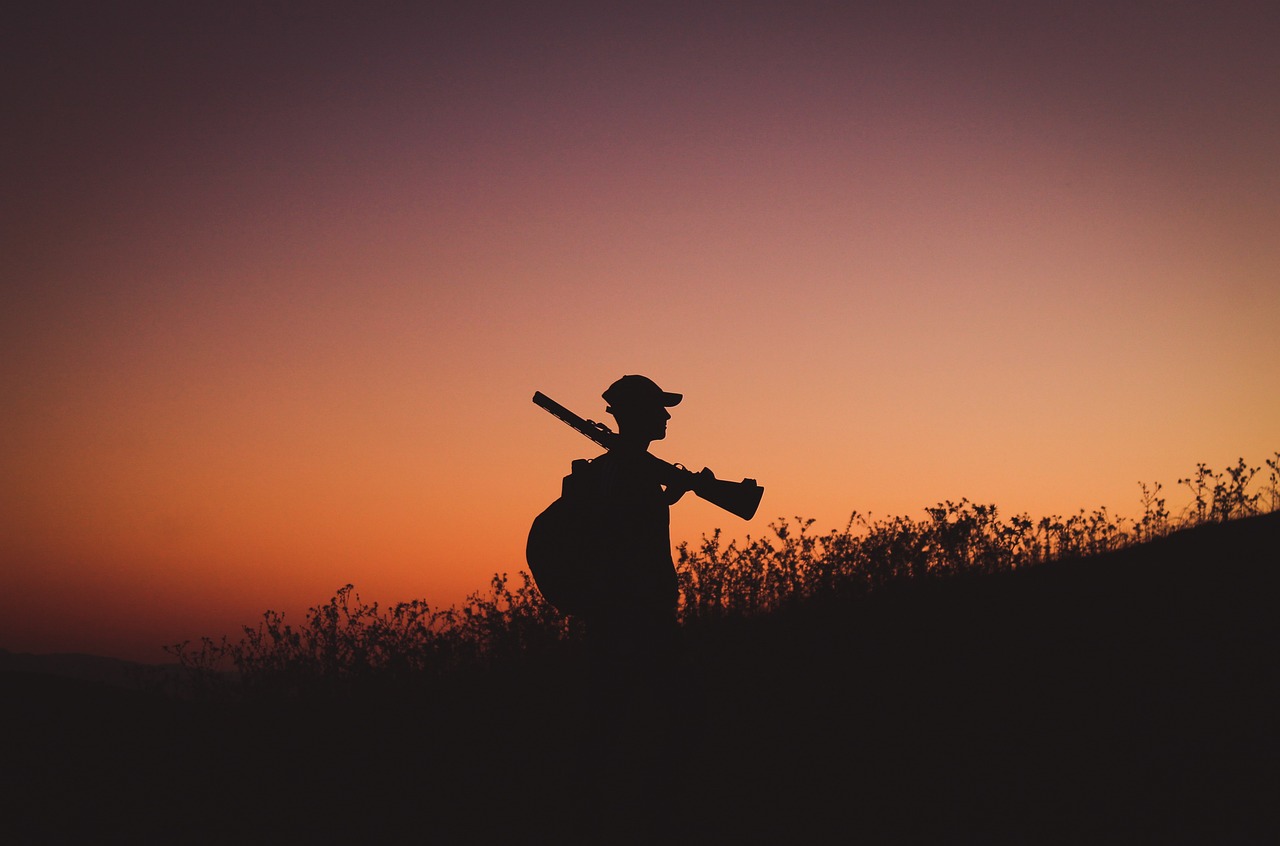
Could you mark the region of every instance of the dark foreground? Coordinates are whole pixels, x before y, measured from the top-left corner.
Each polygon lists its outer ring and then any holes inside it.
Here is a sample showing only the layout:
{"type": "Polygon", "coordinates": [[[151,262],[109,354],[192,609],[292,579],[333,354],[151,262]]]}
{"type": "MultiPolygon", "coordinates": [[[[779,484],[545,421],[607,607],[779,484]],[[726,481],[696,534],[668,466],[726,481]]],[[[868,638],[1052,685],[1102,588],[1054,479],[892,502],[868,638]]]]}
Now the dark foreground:
{"type": "Polygon", "coordinates": [[[10,842],[62,842],[77,834],[101,842],[455,842],[1274,843],[1280,835],[1280,735],[1277,731],[1280,573],[1280,514],[1193,530],[1115,555],[894,592],[840,607],[811,607],[757,621],[690,631],[679,722],[667,733],[650,725],[601,742],[577,657],[570,654],[440,688],[363,695],[351,700],[244,707],[165,700],[157,696],[31,674],[5,673],[3,694],[10,717],[4,759],[10,842]]]}

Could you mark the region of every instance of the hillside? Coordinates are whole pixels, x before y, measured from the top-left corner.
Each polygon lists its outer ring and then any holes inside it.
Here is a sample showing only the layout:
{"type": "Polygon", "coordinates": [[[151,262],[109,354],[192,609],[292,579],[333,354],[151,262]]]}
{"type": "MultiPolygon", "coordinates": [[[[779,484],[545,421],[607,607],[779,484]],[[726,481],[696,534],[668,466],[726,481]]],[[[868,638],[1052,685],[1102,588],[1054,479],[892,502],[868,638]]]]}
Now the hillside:
{"type": "Polygon", "coordinates": [[[835,815],[875,841],[924,836],[944,841],[957,831],[999,842],[1101,842],[1172,838],[1172,842],[1251,842],[1256,829],[1276,831],[1278,737],[1274,717],[1280,696],[1276,659],[1280,642],[1275,610],[1280,596],[1280,514],[1203,527],[1117,553],[907,590],[865,601],[860,608],[809,609],[762,623],[726,651],[742,662],[721,690],[756,696],[742,712],[742,736],[754,726],[762,741],[726,769],[736,775],[725,796],[752,797],[748,807],[779,807],[772,797],[786,794],[783,813],[760,822],[786,829],[787,818],[829,827],[835,815]]]}
{"type": "Polygon", "coordinates": [[[184,702],[63,678],[5,672],[4,696],[20,730],[5,765],[16,803],[38,835],[87,831],[213,842],[298,842],[311,838],[594,842],[628,833],[638,842],[778,842],[1267,842],[1279,833],[1276,731],[1280,513],[1185,531],[1116,553],[1011,572],[894,588],[851,603],[801,606],[772,616],[690,629],[682,713],[670,747],[643,736],[616,750],[627,764],[615,770],[590,750],[584,730],[588,712],[578,656],[567,653],[412,691],[369,691],[349,699],[248,705],[184,702]],[[628,821],[594,825],[584,809],[603,794],[628,821]],[[668,749],[661,768],[644,768],[659,748],[668,749]]]}

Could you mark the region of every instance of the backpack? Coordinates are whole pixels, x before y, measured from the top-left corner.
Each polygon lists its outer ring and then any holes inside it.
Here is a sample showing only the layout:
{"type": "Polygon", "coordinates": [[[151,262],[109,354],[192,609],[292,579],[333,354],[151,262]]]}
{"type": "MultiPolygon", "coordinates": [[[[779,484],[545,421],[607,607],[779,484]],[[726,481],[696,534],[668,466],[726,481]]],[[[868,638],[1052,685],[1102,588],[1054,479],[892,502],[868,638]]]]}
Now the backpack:
{"type": "Polygon", "coordinates": [[[536,586],[546,600],[560,612],[567,615],[580,615],[589,609],[593,582],[598,575],[603,544],[600,539],[597,488],[590,460],[578,459],[573,462],[570,476],[564,477],[561,495],[534,519],[526,546],[526,559],[536,586]]]}

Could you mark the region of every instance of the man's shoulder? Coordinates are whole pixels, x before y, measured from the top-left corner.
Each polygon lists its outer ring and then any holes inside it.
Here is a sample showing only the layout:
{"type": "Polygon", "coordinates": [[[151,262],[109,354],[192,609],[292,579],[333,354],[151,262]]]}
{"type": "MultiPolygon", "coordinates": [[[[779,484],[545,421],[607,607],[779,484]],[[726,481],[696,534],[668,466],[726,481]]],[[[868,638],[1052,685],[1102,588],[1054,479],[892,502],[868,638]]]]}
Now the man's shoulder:
{"type": "Polygon", "coordinates": [[[635,472],[651,466],[651,456],[645,451],[612,450],[598,456],[590,461],[590,466],[598,471],[617,472],[635,472]]]}
{"type": "Polygon", "coordinates": [[[604,473],[611,472],[611,468],[616,466],[615,461],[611,458],[611,454],[607,452],[593,458],[574,459],[571,464],[571,475],[578,477],[597,477],[604,473]]]}

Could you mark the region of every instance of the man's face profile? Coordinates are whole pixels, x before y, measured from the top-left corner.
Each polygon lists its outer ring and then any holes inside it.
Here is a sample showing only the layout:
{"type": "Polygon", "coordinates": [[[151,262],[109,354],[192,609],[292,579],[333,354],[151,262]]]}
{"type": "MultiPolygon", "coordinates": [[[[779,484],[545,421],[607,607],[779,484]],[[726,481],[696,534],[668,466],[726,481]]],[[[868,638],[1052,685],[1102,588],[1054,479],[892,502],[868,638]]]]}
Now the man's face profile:
{"type": "Polygon", "coordinates": [[[641,439],[646,441],[661,440],[665,438],[667,421],[672,417],[664,406],[648,406],[614,410],[614,415],[618,422],[620,434],[629,438],[641,439]]]}

